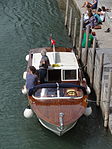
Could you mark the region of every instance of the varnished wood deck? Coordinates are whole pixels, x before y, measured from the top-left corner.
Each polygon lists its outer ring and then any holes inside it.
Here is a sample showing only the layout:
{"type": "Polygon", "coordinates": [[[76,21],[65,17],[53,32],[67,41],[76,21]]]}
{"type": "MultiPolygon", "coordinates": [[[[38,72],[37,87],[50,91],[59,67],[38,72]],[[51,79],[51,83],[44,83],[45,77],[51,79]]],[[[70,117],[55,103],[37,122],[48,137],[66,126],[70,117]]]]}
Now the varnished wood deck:
{"type": "Polygon", "coordinates": [[[59,99],[55,100],[57,99],[52,100],[54,99],[42,100],[37,100],[32,97],[29,97],[29,101],[31,105],[32,109],[33,109],[37,116],[38,117],[39,117],[44,120],[54,125],[60,126],[59,119],[59,115],[60,113],[64,113],[64,125],[68,125],[74,122],[79,119],[82,114],[84,113],[85,109],[86,105],[87,107],[87,102],[85,101],[86,97],[85,95],[82,99],[59,99]]]}

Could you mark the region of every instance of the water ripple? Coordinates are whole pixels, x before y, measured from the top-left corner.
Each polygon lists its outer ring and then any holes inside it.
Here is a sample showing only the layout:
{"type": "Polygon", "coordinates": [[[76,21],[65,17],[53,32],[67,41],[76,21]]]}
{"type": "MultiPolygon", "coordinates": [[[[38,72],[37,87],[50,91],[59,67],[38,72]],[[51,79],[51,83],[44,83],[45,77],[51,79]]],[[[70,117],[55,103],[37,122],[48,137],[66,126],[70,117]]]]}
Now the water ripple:
{"type": "Polygon", "coordinates": [[[50,46],[49,37],[51,32],[56,41],[56,45],[59,46],[72,47],[70,39],[67,35],[66,28],[64,28],[64,21],[61,16],[56,0],[0,0],[0,49],[0,149],[43,149],[47,148],[52,149],[69,149],[95,149],[93,148],[99,149],[101,148],[106,149],[110,149],[111,147],[112,138],[109,133],[105,133],[102,126],[101,113],[94,114],[93,112],[92,116],[88,118],[82,117],[74,128],[63,136],[59,137],[49,131],[40,124],[37,119],[35,115],[30,119],[25,119],[23,116],[23,112],[27,104],[27,100],[26,96],[22,95],[21,88],[25,82],[22,77],[23,72],[26,70],[26,64],[25,57],[28,53],[30,48],[43,47],[50,46]]]}

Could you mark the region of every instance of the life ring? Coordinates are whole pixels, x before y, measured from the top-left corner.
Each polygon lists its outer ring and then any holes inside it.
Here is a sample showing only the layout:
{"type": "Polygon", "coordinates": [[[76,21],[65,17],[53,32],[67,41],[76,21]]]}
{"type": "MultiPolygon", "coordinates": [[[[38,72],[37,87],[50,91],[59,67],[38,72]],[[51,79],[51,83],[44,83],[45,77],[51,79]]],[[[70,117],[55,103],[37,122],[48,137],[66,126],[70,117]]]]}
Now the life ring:
{"type": "Polygon", "coordinates": [[[68,96],[77,96],[77,94],[75,90],[71,89],[69,90],[67,90],[66,93],[68,96]]]}

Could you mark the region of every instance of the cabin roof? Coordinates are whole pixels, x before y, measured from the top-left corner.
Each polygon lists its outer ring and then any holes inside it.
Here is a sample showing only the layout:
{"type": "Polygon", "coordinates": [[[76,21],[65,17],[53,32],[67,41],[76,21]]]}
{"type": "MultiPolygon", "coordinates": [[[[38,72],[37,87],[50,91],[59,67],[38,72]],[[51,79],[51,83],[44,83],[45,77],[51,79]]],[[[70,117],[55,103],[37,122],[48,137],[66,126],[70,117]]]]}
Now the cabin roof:
{"type": "MultiPolygon", "coordinates": [[[[49,59],[51,66],[54,64],[59,64],[59,67],[54,67],[55,70],[55,68],[58,69],[77,69],[79,68],[77,60],[75,54],[72,52],[47,52],[47,55],[49,59]]],[[[36,69],[39,69],[39,66],[41,58],[41,54],[39,53],[33,53],[33,56],[32,65],[36,67],[36,69]]]]}

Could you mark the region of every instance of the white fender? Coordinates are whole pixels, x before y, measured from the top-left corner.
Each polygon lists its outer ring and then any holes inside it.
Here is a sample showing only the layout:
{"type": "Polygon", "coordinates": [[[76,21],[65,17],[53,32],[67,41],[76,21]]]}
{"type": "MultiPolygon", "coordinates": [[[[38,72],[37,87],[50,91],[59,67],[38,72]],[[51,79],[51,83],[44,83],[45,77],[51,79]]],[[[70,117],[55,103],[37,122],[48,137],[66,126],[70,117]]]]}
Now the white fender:
{"type": "Polygon", "coordinates": [[[23,79],[26,80],[27,71],[26,73],[26,70],[23,74],[23,79]]]}
{"type": "Polygon", "coordinates": [[[25,109],[23,114],[25,118],[31,118],[33,116],[33,112],[32,109],[28,108],[25,109]]]}
{"type": "Polygon", "coordinates": [[[89,95],[91,92],[91,90],[89,86],[87,86],[86,89],[87,94],[89,95]]]}
{"type": "Polygon", "coordinates": [[[28,61],[29,59],[29,55],[26,55],[25,60],[28,61]]]}
{"type": "Polygon", "coordinates": [[[26,85],[24,85],[22,89],[22,92],[24,95],[28,93],[28,91],[26,87],[26,85]]]}
{"type": "Polygon", "coordinates": [[[92,108],[91,107],[87,107],[84,113],[85,116],[87,116],[91,115],[92,111],[92,108]]]}

